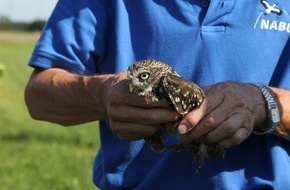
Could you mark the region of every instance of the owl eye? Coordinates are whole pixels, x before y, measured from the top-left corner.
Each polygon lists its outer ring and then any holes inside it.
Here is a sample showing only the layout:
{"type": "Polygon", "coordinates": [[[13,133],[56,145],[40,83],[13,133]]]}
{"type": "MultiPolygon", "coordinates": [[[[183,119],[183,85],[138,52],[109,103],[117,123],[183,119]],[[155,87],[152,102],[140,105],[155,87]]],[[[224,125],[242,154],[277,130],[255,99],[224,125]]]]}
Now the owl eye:
{"type": "Polygon", "coordinates": [[[148,72],[145,72],[140,74],[140,79],[143,80],[143,81],[148,79],[150,75],[148,72]]]}

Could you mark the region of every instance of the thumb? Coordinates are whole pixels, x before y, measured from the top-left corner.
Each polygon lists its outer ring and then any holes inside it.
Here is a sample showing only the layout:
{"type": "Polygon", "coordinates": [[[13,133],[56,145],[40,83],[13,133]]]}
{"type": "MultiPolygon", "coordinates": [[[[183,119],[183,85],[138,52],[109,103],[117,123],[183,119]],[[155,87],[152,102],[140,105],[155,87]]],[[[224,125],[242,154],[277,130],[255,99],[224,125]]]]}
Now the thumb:
{"type": "Polygon", "coordinates": [[[184,134],[190,131],[197,126],[199,122],[215,108],[214,104],[210,103],[207,98],[203,101],[203,102],[200,107],[195,109],[190,112],[183,118],[179,124],[178,129],[178,130],[180,134],[184,134]]]}

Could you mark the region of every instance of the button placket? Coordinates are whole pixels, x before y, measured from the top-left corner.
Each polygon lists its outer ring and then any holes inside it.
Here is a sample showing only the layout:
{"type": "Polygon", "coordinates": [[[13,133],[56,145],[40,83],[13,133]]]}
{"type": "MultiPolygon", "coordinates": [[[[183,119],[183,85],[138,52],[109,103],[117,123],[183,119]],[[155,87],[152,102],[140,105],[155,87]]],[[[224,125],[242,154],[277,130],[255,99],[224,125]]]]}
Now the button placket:
{"type": "Polygon", "coordinates": [[[209,1],[210,5],[207,11],[202,24],[201,28],[203,32],[221,32],[225,31],[227,20],[228,16],[232,10],[234,6],[234,1],[236,0],[211,0],[213,1],[205,0],[201,0],[204,1],[209,1]]]}
{"type": "Polygon", "coordinates": [[[208,8],[210,4],[210,0],[201,0],[201,7],[205,9],[207,9],[208,8]]]}

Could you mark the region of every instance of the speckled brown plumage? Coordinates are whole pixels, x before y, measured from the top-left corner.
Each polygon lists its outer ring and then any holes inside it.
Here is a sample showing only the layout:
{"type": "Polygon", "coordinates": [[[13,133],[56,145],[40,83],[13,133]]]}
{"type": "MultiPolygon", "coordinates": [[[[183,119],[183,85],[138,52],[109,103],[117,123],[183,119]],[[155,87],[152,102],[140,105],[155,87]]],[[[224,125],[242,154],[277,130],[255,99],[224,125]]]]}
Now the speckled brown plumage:
{"type": "MultiPolygon", "coordinates": [[[[140,61],[130,66],[127,70],[127,79],[130,92],[135,93],[141,96],[151,96],[153,101],[166,100],[177,112],[181,114],[182,118],[192,110],[198,108],[202,103],[205,97],[203,90],[199,86],[192,82],[181,77],[169,66],[159,61],[147,59],[149,60],[140,61]]],[[[180,120],[173,123],[167,123],[155,134],[144,139],[151,149],[157,152],[161,152],[167,149],[172,149],[177,152],[182,151],[187,151],[192,154],[193,160],[199,162],[198,171],[202,167],[205,162],[212,156],[216,157],[224,155],[224,150],[215,143],[208,143],[202,137],[186,145],[182,140],[175,145],[165,146],[163,140],[163,133],[167,132],[171,134],[179,135],[177,128],[180,120]]]]}

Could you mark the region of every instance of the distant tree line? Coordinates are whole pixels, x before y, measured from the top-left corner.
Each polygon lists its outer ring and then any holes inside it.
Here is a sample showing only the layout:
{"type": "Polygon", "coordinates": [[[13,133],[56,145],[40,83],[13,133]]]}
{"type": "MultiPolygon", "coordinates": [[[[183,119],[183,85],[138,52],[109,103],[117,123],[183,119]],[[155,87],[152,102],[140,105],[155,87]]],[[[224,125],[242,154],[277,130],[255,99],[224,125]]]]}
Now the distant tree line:
{"type": "Polygon", "coordinates": [[[45,25],[46,23],[46,21],[44,20],[36,20],[29,23],[23,22],[12,22],[6,17],[0,16],[0,30],[5,30],[22,31],[41,31],[45,25]]]}

